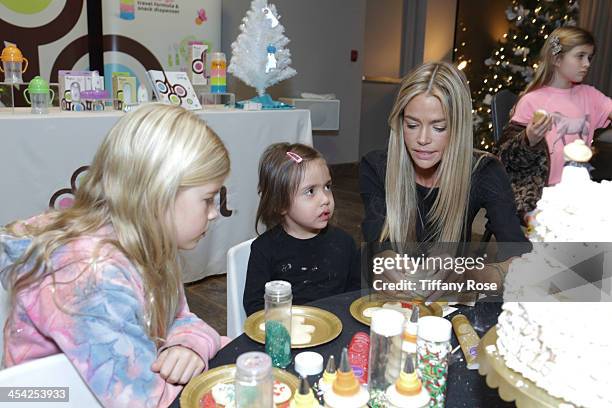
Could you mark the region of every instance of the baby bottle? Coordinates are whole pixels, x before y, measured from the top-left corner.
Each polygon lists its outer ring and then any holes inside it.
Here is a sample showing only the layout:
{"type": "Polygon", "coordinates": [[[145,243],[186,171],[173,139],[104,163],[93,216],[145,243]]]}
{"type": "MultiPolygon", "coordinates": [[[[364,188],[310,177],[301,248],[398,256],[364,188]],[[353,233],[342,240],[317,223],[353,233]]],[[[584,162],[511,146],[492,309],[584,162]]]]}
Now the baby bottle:
{"type": "Polygon", "coordinates": [[[13,45],[9,45],[4,48],[0,57],[2,61],[2,66],[0,69],[4,74],[5,78],[5,82],[12,83],[22,83],[22,73],[26,71],[28,66],[28,61],[17,47],[13,45]],[[25,61],[25,66],[22,65],[25,61]]]}
{"type": "Polygon", "coordinates": [[[49,106],[54,97],[54,91],[50,89],[48,83],[41,76],[36,76],[30,82],[27,89],[24,92],[24,96],[27,102],[31,104],[31,113],[36,114],[47,114],[49,106]],[[30,98],[27,97],[29,93],[30,98]]]}

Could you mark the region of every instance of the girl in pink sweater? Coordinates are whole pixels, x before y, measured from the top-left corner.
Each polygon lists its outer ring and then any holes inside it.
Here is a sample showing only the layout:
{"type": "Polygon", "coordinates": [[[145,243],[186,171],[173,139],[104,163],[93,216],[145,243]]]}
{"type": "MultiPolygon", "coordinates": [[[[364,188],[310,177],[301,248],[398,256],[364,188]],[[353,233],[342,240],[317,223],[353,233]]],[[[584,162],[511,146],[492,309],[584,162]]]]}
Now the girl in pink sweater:
{"type": "Polygon", "coordinates": [[[540,54],[540,60],[533,79],[519,97],[518,101],[511,114],[510,123],[506,126],[500,147],[500,157],[510,178],[518,210],[522,216],[535,208],[545,186],[559,184],[564,164],[563,147],[579,138],[583,140],[590,146],[596,129],[608,126],[612,117],[612,100],[595,88],[581,83],[588,72],[595,49],[595,41],[591,33],[578,27],[564,26],[554,30],[547,38],[540,54]]]}

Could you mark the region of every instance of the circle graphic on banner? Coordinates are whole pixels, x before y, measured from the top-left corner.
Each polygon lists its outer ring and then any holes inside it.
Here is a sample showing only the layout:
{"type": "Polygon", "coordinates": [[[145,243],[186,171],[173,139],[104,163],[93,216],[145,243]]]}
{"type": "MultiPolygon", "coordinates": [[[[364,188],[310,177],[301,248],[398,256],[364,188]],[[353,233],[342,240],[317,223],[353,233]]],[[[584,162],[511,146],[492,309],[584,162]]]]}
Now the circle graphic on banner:
{"type": "Polygon", "coordinates": [[[161,82],[159,82],[158,81],[157,86],[160,92],[165,93],[167,92],[167,88],[165,84],[161,82]]]}
{"type": "Polygon", "coordinates": [[[176,105],[180,105],[181,103],[181,101],[179,97],[175,95],[170,95],[169,99],[172,104],[176,105]]]}
{"type": "Polygon", "coordinates": [[[73,172],[70,182],[71,188],[63,188],[55,192],[51,197],[49,203],[49,207],[59,210],[70,208],[74,205],[75,199],[75,194],[90,166],[81,166],[73,172]]]}
{"type": "Polygon", "coordinates": [[[73,206],[74,202],[74,194],[72,189],[61,189],[54,194],[51,198],[50,203],[50,207],[57,210],[61,210],[69,208],[73,206]]]}
{"type": "Polygon", "coordinates": [[[174,88],[174,90],[179,97],[184,97],[187,95],[187,91],[186,90],[183,86],[179,85],[175,85],[174,88]]]}
{"type": "Polygon", "coordinates": [[[35,14],[40,12],[44,10],[48,7],[52,0],[30,0],[26,1],[22,0],[0,0],[0,4],[2,4],[9,9],[17,13],[24,14],[35,14]]]}

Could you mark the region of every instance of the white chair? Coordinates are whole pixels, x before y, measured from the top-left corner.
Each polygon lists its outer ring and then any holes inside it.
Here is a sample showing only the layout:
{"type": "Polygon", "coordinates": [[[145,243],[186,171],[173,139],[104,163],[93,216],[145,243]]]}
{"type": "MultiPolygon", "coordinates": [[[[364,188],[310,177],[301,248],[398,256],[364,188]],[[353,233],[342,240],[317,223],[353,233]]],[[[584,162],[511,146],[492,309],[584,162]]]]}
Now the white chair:
{"type": "Polygon", "coordinates": [[[251,244],[255,238],[243,242],[229,249],[227,253],[227,336],[233,339],[243,333],[243,325],[246,318],[246,314],[243,305],[243,298],[248,262],[251,248],[251,244]]]}
{"type": "MultiPolygon", "coordinates": [[[[77,371],[64,353],[54,355],[20,364],[0,371],[0,387],[68,387],[69,391],[69,402],[46,402],[42,405],[46,407],[102,407],[94,395],[82,379],[77,371]]],[[[8,403],[4,402],[1,407],[8,407],[21,408],[25,406],[23,402],[8,403]]]]}
{"type": "MultiPolygon", "coordinates": [[[[10,310],[10,296],[8,291],[6,291],[3,285],[0,281],[0,329],[2,329],[2,332],[0,332],[0,356],[2,355],[2,351],[4,347],[3,341],[4,343],[3,329],[7,319],[8,319],[8,315],[10,310]]],[[[0,365],[0,369],[2,368],[0,365]]]]}

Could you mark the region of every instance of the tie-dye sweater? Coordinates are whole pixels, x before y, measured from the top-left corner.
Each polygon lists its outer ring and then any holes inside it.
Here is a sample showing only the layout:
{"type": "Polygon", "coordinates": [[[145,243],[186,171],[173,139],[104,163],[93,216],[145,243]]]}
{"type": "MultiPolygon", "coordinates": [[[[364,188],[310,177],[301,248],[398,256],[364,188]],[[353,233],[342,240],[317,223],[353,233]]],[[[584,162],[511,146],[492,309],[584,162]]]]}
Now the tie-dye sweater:
{"type": "MultiPolygon", "coordinates": [[[[7,367],[58,353],[65,353],[103,406],[121,407],[167,407],[176,398],[182,387],[167,383],[159,374],[152,371],[151,366],[161,351],[172,346],[181,345],[194,351],[207,363],[222,346],[222,340],[217,332],[189,311],[184,294],[181,290],[179,310],[162,347],[158,349],[146,333],[144,323],[144,294],[141,276],[125,255],[110,244],[100,245],[102,240],[114,237],[113,227],[108,226],[91,235],[84,236],[60,248],[53,253],[51,262],[55,271],[55,285],[49,275],[40,283],[19,293],[16,306],[10,313],[4,329],[4,349],[3,364],[7,367]]],[[[0,228],[0,276],[6,287],[6,268],[22,256],[32,241],[29,237],[15,237],[0,228]]],[[[31,219],[16,227],[22,228],[29,223],[40,223],[44,216],[31,219]]]]}

